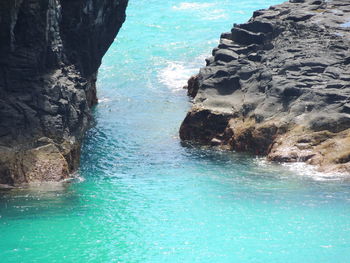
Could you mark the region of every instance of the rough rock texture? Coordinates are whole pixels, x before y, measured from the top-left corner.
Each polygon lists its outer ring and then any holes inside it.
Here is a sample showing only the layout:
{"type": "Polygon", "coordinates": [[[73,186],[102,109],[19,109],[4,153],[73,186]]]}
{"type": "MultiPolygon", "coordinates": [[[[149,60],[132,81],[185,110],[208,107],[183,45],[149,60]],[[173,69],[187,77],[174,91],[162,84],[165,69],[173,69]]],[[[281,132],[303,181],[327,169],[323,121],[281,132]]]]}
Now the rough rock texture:
{"type": "Polygon", "coordinates": [[[90,108],[97,102],[95,85],[97,73],[103,56],[111,44],[125,19],[126,0],[0,0],[0,184],[17,184],[38,181],[55,181],[67,178],[78,166],[81,140],[90,122],[90,108]]]}
{"type": "Polygon", "coordinates": [[[350,1],[338,0],[293,0],[264,10],[257,10],[247,23],[234,26],[231,32],[222,34],[219,46],[213,50],[213,56],[207,59],[207,66],[201,69],[199,74],[188,81],[188,94],[194,97],[194,105],[186,117],[180,129],[180,139],[195,141],[203,144],[220,146],[227,149],[239,151],[247,151],[260,155],[267,155],[269,160],[287,162],[303,161],[315,165],[321,171],[335,171],[350,172],[350,30],[350,1]]]}

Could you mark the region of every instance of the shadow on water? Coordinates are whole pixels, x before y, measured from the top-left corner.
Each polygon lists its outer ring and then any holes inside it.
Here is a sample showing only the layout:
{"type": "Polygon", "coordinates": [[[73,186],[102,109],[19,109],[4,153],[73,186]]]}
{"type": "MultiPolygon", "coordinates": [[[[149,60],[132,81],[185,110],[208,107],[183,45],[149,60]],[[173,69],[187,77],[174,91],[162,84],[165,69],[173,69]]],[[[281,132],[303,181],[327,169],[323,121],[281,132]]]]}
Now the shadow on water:
{"type": "Polygon", "coordinates": [[[4,189],[0,189],[0,218],[25,219],[31,218],[33,219],[37,219],[41,217],[47,217],[61,215],[67,215],[73,212],[75,207],[80,203],[78,195],[72,188],[70,183],[43,183],[36,185],[29,185],[18,188],[4,189]]]}

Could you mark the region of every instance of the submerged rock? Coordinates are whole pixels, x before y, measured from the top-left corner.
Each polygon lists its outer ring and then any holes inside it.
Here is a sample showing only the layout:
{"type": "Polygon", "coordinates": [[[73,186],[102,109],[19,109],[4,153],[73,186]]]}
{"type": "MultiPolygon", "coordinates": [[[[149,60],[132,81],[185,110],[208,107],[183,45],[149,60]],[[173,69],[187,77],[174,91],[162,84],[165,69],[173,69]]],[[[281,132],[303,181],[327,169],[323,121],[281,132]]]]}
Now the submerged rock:
{"type": "Polygon", "coordinates": [[[350,21],[350,2],[339,0],[320,1],[310,0],[292,0],[265,10],[257,10],[247,23],[235,25],[230,32],[222,34],[219,46],[213,50],[213,58],[208,58],[206,67],[202,68],[197,76],[191,78],[188,84],[188,94],[194,98],[194,104],[181,126],[180,133],[181,140],[190,140],[209,145],[218,145],[224,148],[239,151],[246,151],[265,156],[274,161],[289,162],[303,161],[317,166],[319,170],[330,172],[335,171],[350,172],[350,28],[343,26],[350,21]]]}
{"type": "Polygon", "coordinates": [[[91,120],[90,109],[97,102],[96,91],[96,76],[103,56],[111,44],[125,19],[126,0],[41,0],[0,0],[0,184],[15,184],[39,181],[57,181],[68,177],[78,167],[81,140],[91,120]]]}

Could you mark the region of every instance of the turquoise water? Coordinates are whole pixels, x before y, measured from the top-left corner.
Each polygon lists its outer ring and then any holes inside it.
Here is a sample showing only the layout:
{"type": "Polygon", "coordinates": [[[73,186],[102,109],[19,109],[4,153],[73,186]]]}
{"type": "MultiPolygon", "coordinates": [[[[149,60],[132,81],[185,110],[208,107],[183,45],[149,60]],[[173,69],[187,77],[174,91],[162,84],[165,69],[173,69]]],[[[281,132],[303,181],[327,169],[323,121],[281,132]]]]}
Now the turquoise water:
{"type": "Polygon", "coordinates": [[[35,188],[0,192],[0,262],[163,262],[205,262],[332,263],[350,262],[350,182],[338,177],[330,177],[312,172],[301,166],[281,167],[247,155],[223,152],[181,144],[178,137],[178,129],[190,105],[182,87],[189,76],[197,71],[206,56],[217,43],[220,33],[229,30],[234,22],[243,22],[251,16],[252,11],[279,2],[258,0],[211,0],[192,2],[149,0],[131,0],[125,25],[104,60],[99,77],[99,104],[94,111],[96,126],[89,131],[83,149],[82,162],[79,174],[82,179],[67,185],[45,185],[35,188]]]}

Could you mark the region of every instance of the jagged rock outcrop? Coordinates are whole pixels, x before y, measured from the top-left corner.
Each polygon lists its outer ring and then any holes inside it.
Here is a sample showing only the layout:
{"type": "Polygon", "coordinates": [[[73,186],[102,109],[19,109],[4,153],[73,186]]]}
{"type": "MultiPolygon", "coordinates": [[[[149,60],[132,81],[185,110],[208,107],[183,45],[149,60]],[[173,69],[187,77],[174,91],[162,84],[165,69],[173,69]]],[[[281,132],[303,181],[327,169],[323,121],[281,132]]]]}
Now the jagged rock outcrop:
{"type": "Polygon", "coordinates": [[[247,23],[235,25],[229,33],[222,34],[219,46],[213,50],[213,56],[207,59],[207,66],[201,69],[199,74],[188,81],[188,94],[194,97],[194,105],[187,115],[180,129],[181,140],[189,140],[208,145],[214,145],[237,151],[247,151],[260,155],[266,155],[269,160],[287,162],[303,161],[316,166],[320,170],[328,172],[337,171],[350,173],[350,30],[350,2],[341,0],[292,0],[265,10],[257,10],[247,23]]]}
{"type": "Polygon", "coordinates": [[[125,19],[126,0],[0,0],[0,184],[16,184],[40,181],[56,181],[67,178],[78,167],[81,140],[91,120],[90,109],[97,101],[96,94],[96,76],[103,56],[111,44],[125,19]]]}

